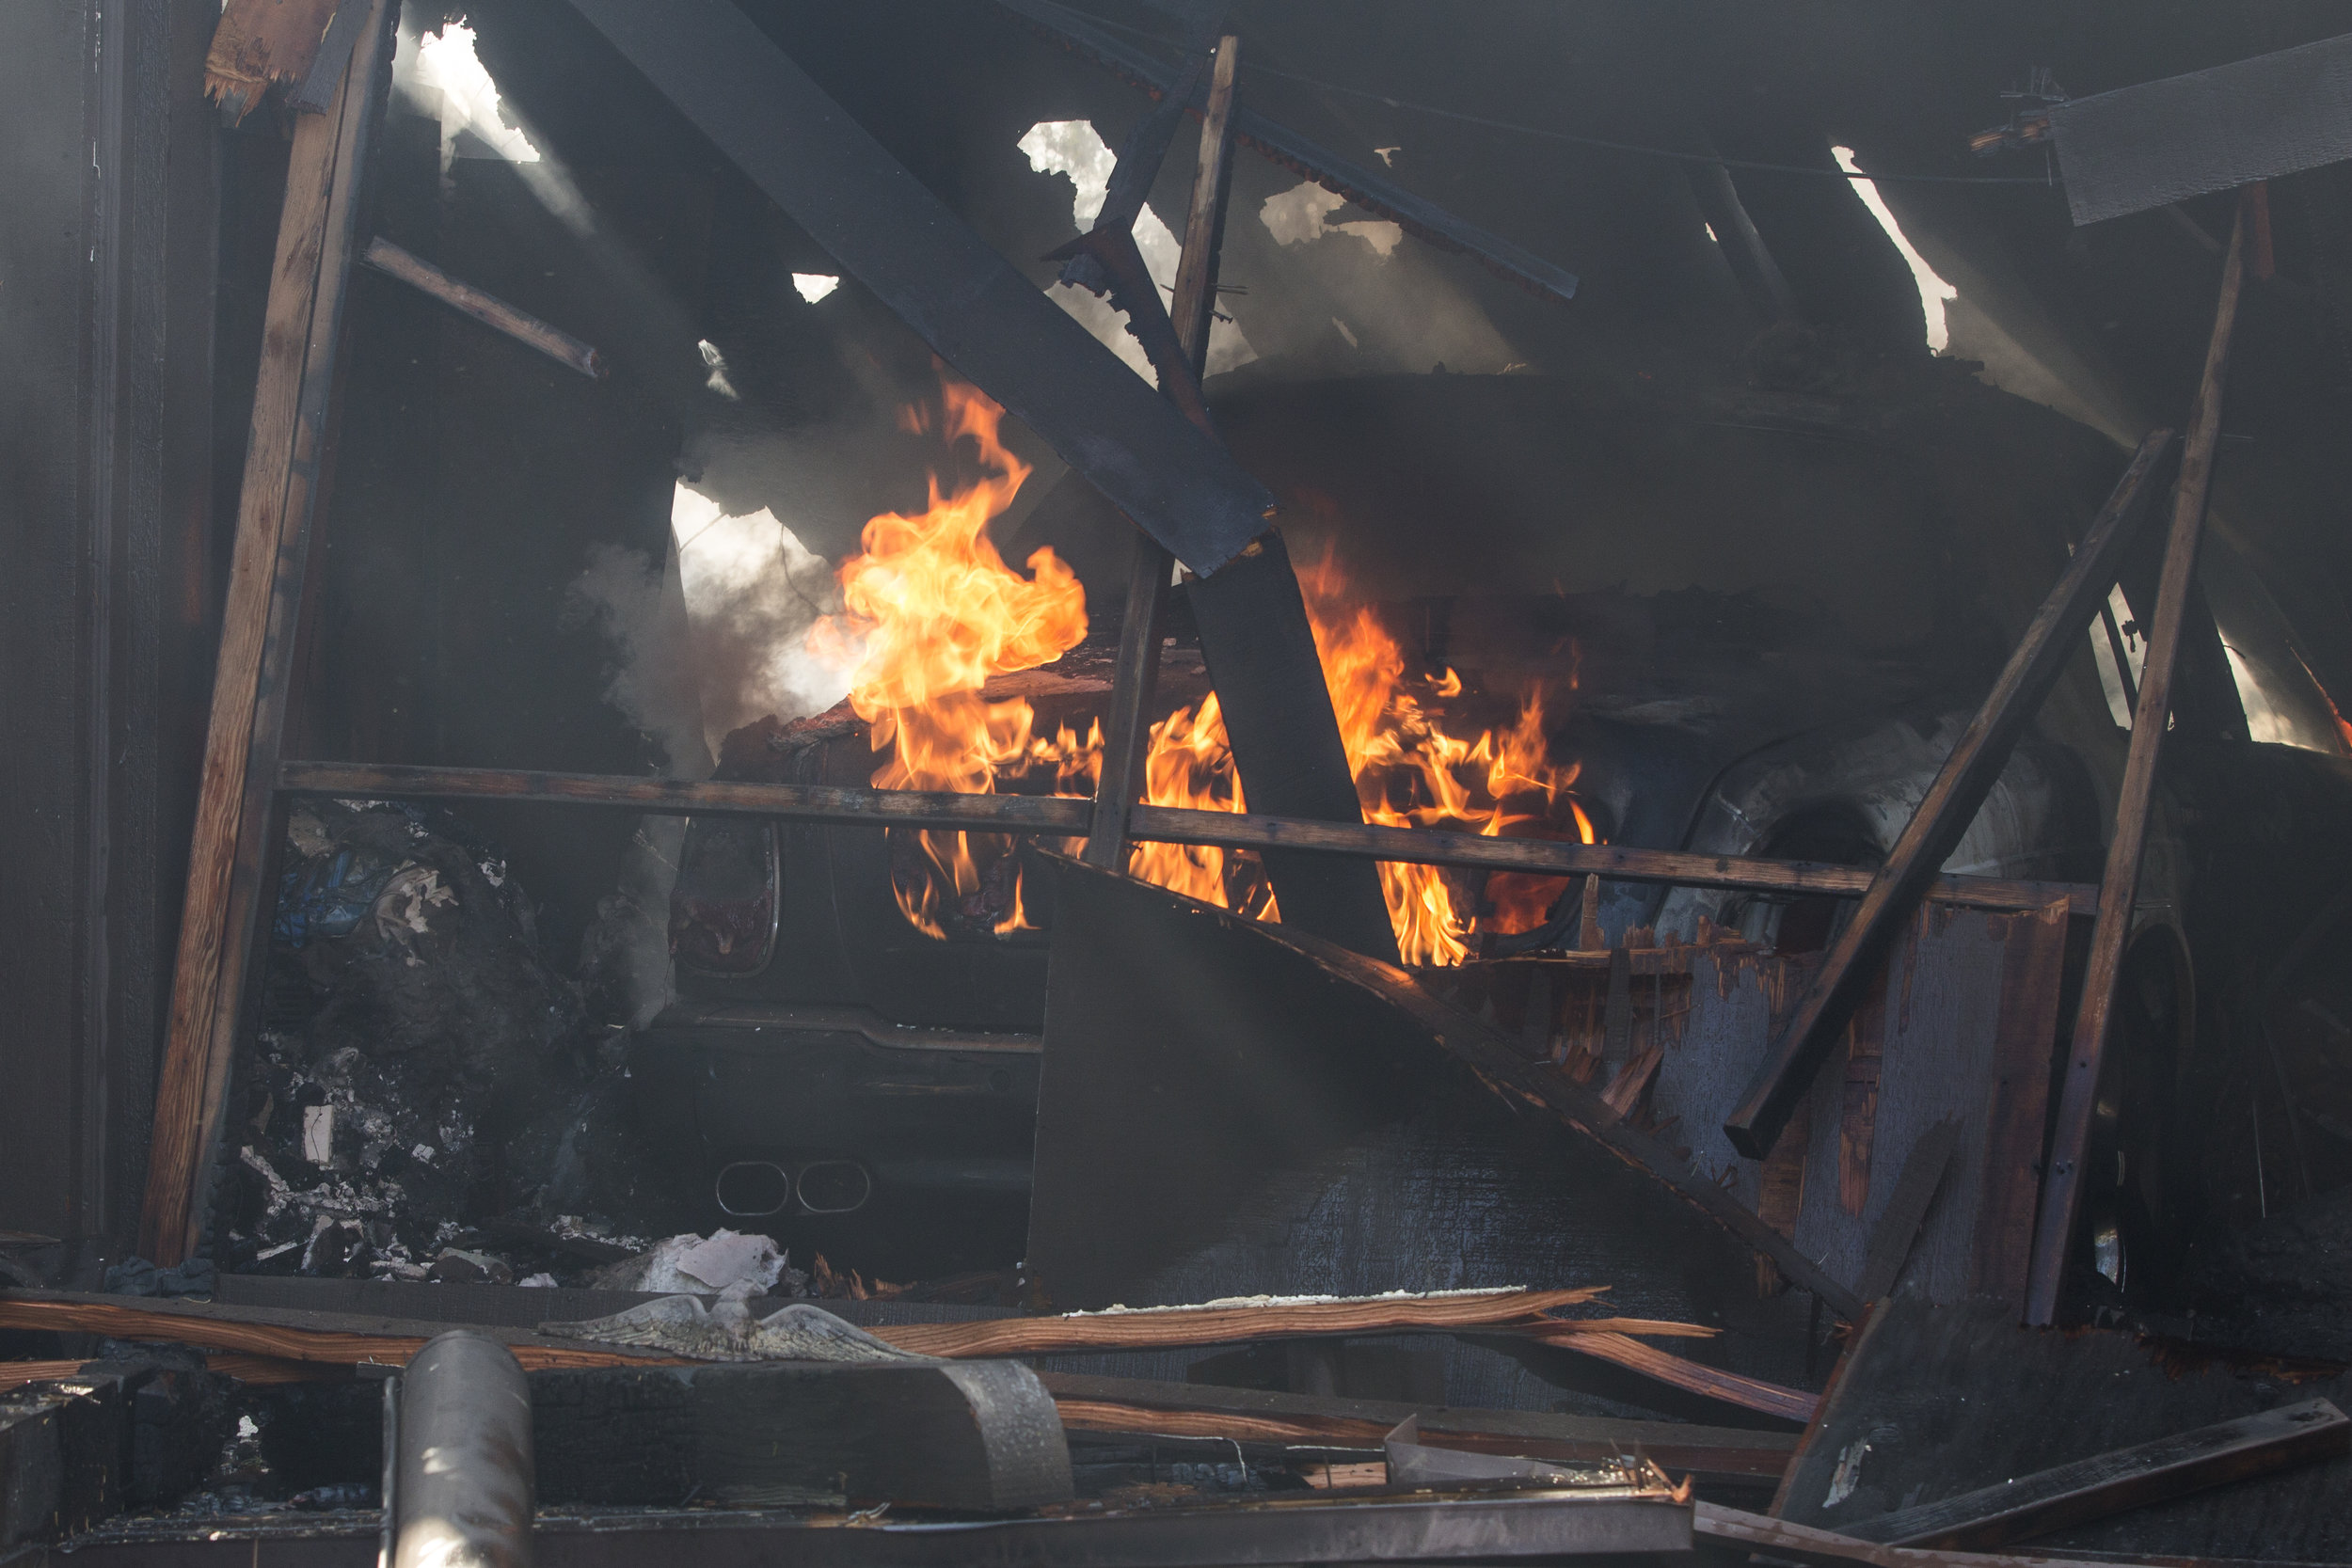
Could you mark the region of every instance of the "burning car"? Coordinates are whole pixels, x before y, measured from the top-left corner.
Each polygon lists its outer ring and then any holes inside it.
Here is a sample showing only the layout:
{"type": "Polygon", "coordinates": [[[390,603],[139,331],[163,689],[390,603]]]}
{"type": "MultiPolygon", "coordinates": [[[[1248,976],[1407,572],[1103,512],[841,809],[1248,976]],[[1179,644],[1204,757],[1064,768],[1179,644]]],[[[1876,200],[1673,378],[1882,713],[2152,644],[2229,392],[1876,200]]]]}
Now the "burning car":
{"type": "MultiPolygon", "coordinates": [[[[1408,377],[1239,388],[1219,401],[1221,428],[1279,495],[1367,821],[1873,866],[1893,841],[2122,464],[2097,434],[1939,364],[1831,396],[1755,389],[1729,400],[1635,398],[1534,377],[1408,377]]],[[[1054,910],[1017,837],[703,818],[689,825],[671,912],[679,999],[637,1039],[632,1059],[646,1114],[697,1153],[716,1208],[737,1217],[920,1214],[960,1191],[1013,1238],[1024,1191],[1054,910]]],[[[2202,682],[2185,682],[2165,811],[2130,958],[2128,1037],[2106,1105],[2091,1272],[2142,1292],[2168,1280],[2201,1213],[2239,1205],[2245,1142],[2279,1104],[2188,1118],[2244,1053],[2215,1007],[2272,931],[2316,908],[2318,881],[2272,848],[2218,871],[2219,838],[2306,832],[2344,816],[2343,732],[2251,567],[2229,561],[2215,579],[2237,585],[2202,682]],[[2257,818],[2215,804],[2251,794],[2292,804],[2257,818]]],[[[854,671],[850,700],[832,713],[730,736],[720,776],[789,783],[1090,795],[1110,657],[1102,626],[1120,519],[1048,503],[1001,544],[987,532],[1025,478],[983,401],[950,387],[943,431],[978,451],[983,478],[914,516],[878,516],[840,575],[850,608],[815,634],[854,671]]],[[[1609,884],[1586,906],[1579,879],[1384,864],[1381,881],[1402,954],[1430,982],[1519,953],[1621,943],[1628,930],[1730,929],[1785,954],[1821,948],[1840,916],[1839,901],[1609,884]]],[[[2132,604],[2146,602],[2153,562],[2135,565],[1946,869],[2058,883],[2096,879],[2135,672],[2132,604]]],[[[1164,661],[1145,797],[1151,803],[1243,809],[1213,689],[1179,611],[1164,661]]],[[[1248,851],[1149,844],[1132,851],[1136,876],[1212,904],[1279,920],[1280,895],[1248,851]]]]}

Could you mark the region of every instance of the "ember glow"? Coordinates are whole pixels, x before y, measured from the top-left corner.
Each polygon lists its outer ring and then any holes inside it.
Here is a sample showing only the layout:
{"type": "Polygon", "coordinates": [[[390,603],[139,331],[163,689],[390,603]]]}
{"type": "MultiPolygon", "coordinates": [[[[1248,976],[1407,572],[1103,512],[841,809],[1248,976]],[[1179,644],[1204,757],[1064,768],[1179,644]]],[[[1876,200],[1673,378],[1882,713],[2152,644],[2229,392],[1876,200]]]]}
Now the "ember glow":
{"type": "MultiPolygon", "coordinates": [[[[877,787],[986,794],[1008,790],[1090,797],[1101,768],[1102,733],[1039,735],[1029,702],[983,696],[989,679],[1051,662],[1082,641],[1088,625],[1082,585],[1048,548],[1032,554],[1025,577],[1003,562],[982,531],[1013,501],[1029,469],[998,440],[1001,410],[973,388],[948,382],[939,411],[909,410],[910,425],[976,448],[979,476],[945,493],[935,472],[928,509],[916,517],[885,513],[866,524],[862,550],[838,571],[846,612],[818,622],[809,636],[813,654],[852,673],[850,705],[870,725],[877,787]]],[[[1579,768],[1551,762],[1544,729],[1547,691],[1525,692],[1509,725],[1475,729],[1454,711],[1465,699],[1455,672],[1416,673],[1373,608],[1355,599],[1335,559],[1327,557],[1300,575],[1321,661],[1367,822],[1504,836],[1597,839],[1593,824],[1569,792],[1579,768]]],[[[1025,929],[1015,841],[1009,834],[892,831],[915,851],[894,854],[894,885],[907,918],[926,932],[1025,929]]],[[[1381,863],[1381,883],[1406,963],[1454,965],[1469,956],[1474,932],[1523,932],[1542,924],[1567,880],[1501,873],[1485,879],[1483,909],[1467,907],[1478,886],[1433,866],[1381,863]]],[[[1215,694],[1152,726],[1144,798],[1150,804],[1241,813],[1247,808],[1215,694]]],[[[1140,879],[1261,919],[1279,916],[1257,856],[1206,847],[1136,844],[1129,867],[1140,879]]]]}

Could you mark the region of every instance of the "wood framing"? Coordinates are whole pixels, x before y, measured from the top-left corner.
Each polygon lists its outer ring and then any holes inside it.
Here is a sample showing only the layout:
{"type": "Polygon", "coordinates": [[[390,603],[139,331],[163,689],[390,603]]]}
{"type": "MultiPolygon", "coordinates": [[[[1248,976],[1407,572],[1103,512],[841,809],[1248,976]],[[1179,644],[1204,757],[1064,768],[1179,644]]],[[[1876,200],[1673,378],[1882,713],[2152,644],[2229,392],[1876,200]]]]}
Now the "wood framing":
{"type": "Polygon", "coordinates": [[[1830,945],[1820,969],[1724,1130],[1743,1155],[1765,1158],[1878,972],[1898,932],[1978,815],[2015,747],[2117,578],[2125,554],[2139,535],[2173,432],[2160,429],[2145,437],[1972,721],[1950,752],[1853,912],[1830,945]]]}
{"type": "Polygon", "coordinates": [[[2039,1325],[2053,1323],[2082,1190],[2081,1167],[2089,1147],[2099,1080],[2124,952],[2132,930],[2140,861],[2149,827],[2155,772],[2170,712],[2172,685],[2186,624],[2218,433],[2224,376],[2242,282],[2245,222],[2240,217],[2230,239],[2208,351],[2190,416],[2156,601],[2076,1020],[2064,1070],[2063,1086],[2043,1187],[2026,1293],[2026,1321],[2039,1325]]]}
{"type": "Polygon", "coordinates": [[[186,1258],[197,1242],[206,1164],[233,1055],[259,887],[307,554],[308,531],[332,384],[334,351],[354,245],[358,186],[375,107],[375,79],[389,39],[384,0],[373,0],[342,86],[326,114],[297,116],[274,268],[215,686],[139,1239],[141,1254],[167,1265],[186,1258]]]}

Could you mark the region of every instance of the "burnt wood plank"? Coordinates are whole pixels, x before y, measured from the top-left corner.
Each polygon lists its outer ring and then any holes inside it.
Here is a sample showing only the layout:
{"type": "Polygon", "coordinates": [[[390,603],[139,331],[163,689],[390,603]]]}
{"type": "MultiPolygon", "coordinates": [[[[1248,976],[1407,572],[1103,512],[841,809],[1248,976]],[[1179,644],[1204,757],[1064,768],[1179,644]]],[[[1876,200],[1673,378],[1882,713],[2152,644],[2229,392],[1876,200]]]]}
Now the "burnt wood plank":
{"type": "Polygon", "coordinates": [[[140,1253],[166,1265],[184,1259],[196,1243],[211,1148],[221,1113],[239,1022],[286,705],[286,683],[298,626],[310,524],[333,383],[335,349],[356,234],[358,186],[379,103],[376,79],[389,34],[382,0],[371,7],[332,110],[297,117],[277,250],[216,670],[140,1227],[140,1253]]]}
{"type": "Polygon", "coordinates": [[[2316,1399],[2184,1432],[2037,1472],[1966,1494],[1851,1524],[1845,1530],[1859,1539],[1903,1546],[1980,1548],[2001,1545],[2202,1489],[2352,1451],[2352,1421],[2326,1399],[2316,1399]]]}
{"type": "Polygon", "coordinates": [[[2159,429],[2144,438],[2058,582],[2037,612],[1970,724],[1958,739],[1852,913],[1832,942],[1806,994],[1724,1129],[1742,1155],[1759,1159],[1768,1153],[1882,964],[1896,936],[1967,830],[2003,770],[2017,740],[2078,645],[2076,641],[2113,584],[2124,556],[2150,513],[2156,473],[2173,435],[2159,429]]]}
{"type": "MultiPolygon", "coordinates": [[[[1089,863],[1124,871],[1129,848],[1127,816],[1144,793],[1150,723],[1175,558],[1152,536],[1137,530],[1134,537],[1109,710],[1104,717],[1104,747],[1094,811],[1084,855],[1089,863]]],[[[1204,372],[1232,161],[1230,126],[1239,40],[1230,34],[1219,41],[1204,116],[1188,216],[1169,312],[1175,334],[1197,380],[1204,372]]]]}
{"type": "Polygon", "coordinates": [[[1985,1106],[1986,1143],[1970,1278],[1975,1291],[2022,1306],[2029,1259],[2034,1212],[2039,1193],[2053,1054],[2058,1046],[2058,1024],[2068,927],[2066,909],[2054,903],[2049,909],[2014,915],[2004,973],[1990,1098],[1985,1106]]]}
{"type": "MultiPolygon", "coordinates": [[[[560,772],[292,760],[279,767],[279,789],[291,795],[429,800],[501,800],[541,804],[620,808],[654,814],[764,816],[842,825],[995,829],[1061,837],[1083,837],[1091,823],[1093,802],[1073,798],[961,794],[723,781],[696,782],[560,772]]],[[[1138,805],[1131,811],[1131,838],[1140,841],[1282,849],[1406,863],[1492,868],[1697,887],[1852,896],[1866,890],[1868,873],[1824,863],[1485,836],[1427,830],[1138,805]]],[[[1944,876],[1930,893],[1931,901],[1989,910],[2039,910],[2061,901],[2069,914],[2090,913],[2096,891],[2089,885],[1944,876]]]]}
{"type": "Polygon", "coordinates": [[[2153,616],[2105,872],[2042,1192],[2026,1301],[2026,1321],[2044,1324],[2054,1322],[2079,1204],[2080,1168],[2088,1148],[2102,1061],[2125,946],[2130,934],[2156,769],[2170,712],[2173,678],[2187,618],[2217,437],[2226,367],[2243,277],[2244,222],[2233,229],[2205,361],[2191,411],[2153,616]]]}
{"type": "Polygon", "coordinates": [[[1637,1449],[1675,1475],[1691,1473],[1708,1481],[1752,1484],[1778,1481],[1796,1444],[1792,1434],[1661,1421],[1605,1419],[1522,1410],[1484,1410],[1045,1370],[1038,1375],[1072,1430],[1222,1437],[1247,1443],[1320,1444],[1337,1448],[1377,1449],[1383,1436],[1407,1418],[1419,1418],[1424,1445],[1574,1463],[1604,1460],[1637,1449]]]}
{"type": "Polygon", "coordinates": [[[377,235],[359,257],[365,264],[406,284],[591,379],[602,380],[610,372],[595,348],[487,293],[452,277],[437,266],[377,235]]]}
{"type": "Polygon", "coordinates": [[[573,7],[757,185],[949,363],[1034,431],[1164,546],[1198,572],[1216,573],[1264,531],[1274,498],[1216,443],[1188,423],[1070,316],[967,227],[812,81],[754,22],[723,0],[572,0],[573,7]]]}

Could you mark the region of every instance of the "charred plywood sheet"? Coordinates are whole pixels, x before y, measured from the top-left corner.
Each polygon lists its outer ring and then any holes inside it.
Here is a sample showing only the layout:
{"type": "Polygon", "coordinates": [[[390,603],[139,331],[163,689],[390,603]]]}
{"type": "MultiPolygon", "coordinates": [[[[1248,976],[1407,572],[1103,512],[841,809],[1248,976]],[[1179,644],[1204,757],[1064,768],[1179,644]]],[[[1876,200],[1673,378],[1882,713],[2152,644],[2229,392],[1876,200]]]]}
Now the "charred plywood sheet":
{"type": "Polygon", "coordinates": [[[1959,1142],[1897,1279],[1899,1289],[1947,1302],[1983,1292],[2021,1301],[2064,958],[2064,910],[1997,915],[1929,905],[1908,922],[1883,985],[1860,1009],[1836,1056],[1816,1081],[1789,1140],[1766,1163],[1741,1158],[1719,1131],[1818,960],[1774,955],[1738,940],[1634,947],[1625,953],[1624,1028],[1613,1032],[1607,954],[1472,966],[1451,983],[1460,1002],[1488,1010],[1501,1027],[1604,1093],[1657,1046],[1658,1067],[1627,1112],[1786,1235],[1837,1279],[1855,1285],[1898,1198],[1899,1175],[1933,1129],[1950,1120],[1959,1142]]]}
{"type": "MultiPolygon", "coordinates": [[[[1757,1296],[1752,1249],[1652,1174],[1539,1109],[1496,1094],[1406,1008],[1315,960],[1279,933],[1150,886],[1057,860],[1057,926],[1050,971],[1028,1260],[1033,1277],[1058,1307],[1163,1305],[1252,1293],[1362,1293],[1509,1285],[1607,1284],[1612,1312],[1722,1325],[1720,1339],[1677,1341],[1678,1354],[1787,1385],[1805,1382],[1806,1299],[1757,1296]]],[[[1504,1354],[1455,1343],[1446,1348],[1446,1399],[1549,1409],[1574,1387],[1629,1404],[1656,1397],[1580,1381],[1579,1357],[1535,1346],[1504,1354]]]]}
{"type": "MultiPolygon", "coordinates": [[[[2341,1405],[2352,1398],[2352,1379],[2334,1368],[2224,1358],[2130,1333],[2023,1328],[2012,1307],[1994,1301],[1943,1306],[1901,1299],[1879,1309],[1851,1353],[1785,1484],[1778,1514],[1791,1522],[1841,1531],[1897,1510],[1931,1504],[2146,1440],[2320,1397],[2341,1405]]],[[[2341,1562],[2352,1554],[2352,1513],[2342,1503],[2352,1479],[2352,1457],[2335,1459],[2163,1501],[2039,1537],[2029,1550],[2053,1557],[2111,1553],[2142,1562],[2160,1558],[2341,1562]]]]}
{"type": "Polygon", "coordinates": [[[2078,226],[2352,158],[2352,33],[2201,71],[2074,100],[2052,108],[2050,119],[2074,222],[2078,226]]]}

